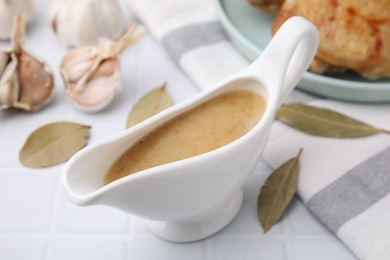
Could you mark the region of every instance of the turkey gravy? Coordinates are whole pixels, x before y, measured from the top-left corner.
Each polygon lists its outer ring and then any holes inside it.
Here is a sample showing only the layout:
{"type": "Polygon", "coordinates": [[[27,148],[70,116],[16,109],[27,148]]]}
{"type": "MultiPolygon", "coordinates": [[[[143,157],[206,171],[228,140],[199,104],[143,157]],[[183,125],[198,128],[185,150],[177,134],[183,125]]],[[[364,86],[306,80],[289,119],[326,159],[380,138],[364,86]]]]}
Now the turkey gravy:
{"type": "Polygon", "coordinates": [[[139,140],[118,158],[111,167],[104,178],[104,185],[123,177],[149,168],[195,156],[214,150],[232,142],[245,134],[254,127],[261,118],[264,112],[266,105],[266,101],[264,97],[254,92],[245,90],[239,90],[226,93],[211,99],[180,115],[167,122],[139,140]]]}

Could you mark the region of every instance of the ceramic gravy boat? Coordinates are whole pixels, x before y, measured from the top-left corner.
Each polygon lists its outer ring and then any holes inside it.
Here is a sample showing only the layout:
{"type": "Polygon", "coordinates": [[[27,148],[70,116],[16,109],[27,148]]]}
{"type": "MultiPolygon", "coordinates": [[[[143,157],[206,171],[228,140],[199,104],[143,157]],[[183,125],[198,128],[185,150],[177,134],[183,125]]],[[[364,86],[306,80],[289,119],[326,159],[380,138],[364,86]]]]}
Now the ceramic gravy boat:
{"type": "Polygon", "coordinates": [[[238,213],[243,200],[242,185],[258,163],[269,134],[275,114],[285,96],[294,88],[314,57],[319,39],[318,32],[312,24],[300,17],[293,17],[282,26],[258,59],[245,69],[216,86],[164,111],[145,121],[110,138],[86,147],[71,158],[65,167],[62,180],[67,195],[72,202],[79,205],[106,205],[146,219],[149,227],[155,234],[169,241],[184,242],[202,239],[218,231],[228,224],[238,213]],[[142,137],[167,121],[205,101],[232,90],[252,90],[266,97],[267,105],[263,117],[247,134],[229,144],[215,150],[193,157],[144,170],[115,181],[107,185],[103,185],[103,178],[113,162],[133,144],[142,137]]]}

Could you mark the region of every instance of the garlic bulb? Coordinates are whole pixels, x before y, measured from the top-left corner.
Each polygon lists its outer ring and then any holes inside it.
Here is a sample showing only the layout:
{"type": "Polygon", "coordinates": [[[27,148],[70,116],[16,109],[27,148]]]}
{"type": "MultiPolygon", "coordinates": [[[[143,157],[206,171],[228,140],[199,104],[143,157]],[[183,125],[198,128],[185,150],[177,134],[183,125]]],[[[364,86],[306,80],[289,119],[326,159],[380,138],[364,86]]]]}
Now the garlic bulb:
{"type": "Polygon", "coordinates": [[[23,47],[25,33],[24,29],[25,27],[23,15],[16,15],[14,21],[14,25],[12,39],[12,46],[11,50],[0,52],[0,109],[17,108],[28,111],[34,111],[38,109],[48,101],[54,87],[54,79],[52,74],[45,63],[27,52],[23,47]]]}
{"type": "Polygon", "coordinates": [[[56,33],[62,44],[68,47],[76,47],[84,45],[88,45],[97,44],[99,38],[107,38],[113,40],[115,40],[121,36],[126,30],[129,20],[127,11],[119,0],[54,0],[49,10],[49,17],[52,29],[56,33]]]}
{"type": "Polygon", "coordinates": [[[13,20],[14,19],[14,15],[19,14],[23,14],[27,22],[31,21],[33,17],[35,9],[34,0],[0,0],[0,39],[8,39],[11,37],[13,20]]]}
{"type": "Polygon", "coordinates": [[[116,92],[121,87],[120,78],[120,54],[128,47],[145,33],[145,29],[141,26],[137,27],[134,21],[127,31],[116,43],[108,40],[102,41],[98,46],[86,46],[73,49],[69,51],[62,61],[60,67],[60,71],[64,81],[68,99],[79,108],[86,112],[96,112],[106,107],[113,99],[116,92]]]}

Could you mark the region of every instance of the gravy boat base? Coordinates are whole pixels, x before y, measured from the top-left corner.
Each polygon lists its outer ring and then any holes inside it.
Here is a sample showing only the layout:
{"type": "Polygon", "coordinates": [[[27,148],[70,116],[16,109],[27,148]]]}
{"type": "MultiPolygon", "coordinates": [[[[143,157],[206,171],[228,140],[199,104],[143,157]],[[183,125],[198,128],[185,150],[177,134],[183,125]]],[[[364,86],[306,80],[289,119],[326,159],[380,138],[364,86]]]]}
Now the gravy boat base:
{"type": "Polygon", "coordinates": [[[190,242],[200,240],[216,233],[228,225],[237,215],[243,203],[243,190],[239,189],[233,196],[221,202],[213,208],[213,210],[204,215],[199,222],[169,222],[145,220],[146,224],[152,232],[161,238],[173,242],[190,242]]]}

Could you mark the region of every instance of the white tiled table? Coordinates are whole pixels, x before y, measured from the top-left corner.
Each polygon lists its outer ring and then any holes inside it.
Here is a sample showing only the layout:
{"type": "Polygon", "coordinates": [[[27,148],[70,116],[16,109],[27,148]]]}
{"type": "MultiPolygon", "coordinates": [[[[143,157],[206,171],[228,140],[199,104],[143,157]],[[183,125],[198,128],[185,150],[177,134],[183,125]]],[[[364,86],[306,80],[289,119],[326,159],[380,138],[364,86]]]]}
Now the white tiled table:
{"type": "MultiPolygon", "coordinates": [[[[51,122],[67,120],[78,122],[92,126],[90,144],[123,130],[128,112],[139,97],[164,82],[168,82],[168,89],[177,103],[197,93],[197,89],[170,60],[158,44],[148,35],[125,53],[122,60],[122,76],[124,88],[109,108],[100,113],[94,114],[81,113],[66,100],[61,79],[58,72],[58,66],[65,51],[60,45],[50,30],[47,21],[47,8],[48,0],[40,0],[38,4],[38,13],[34,23],[28,29],[27,47],[48,61],[55,72],[57,84],[54,97],[49,105],[37,113],[27,113],[16,111],[0,111],[0,259],[24,260],[117,259],[153,259],[166,260],[179,259],[218,259],[223,260],[240,259],[301,260],[327,260],[334,259],[351,260],[355,258],[342,243],[325,229],[308,211],[299,199],[295,199],[280,222],[271,229],[267,234],[263,233],[256,214],[256,199],[260,187],[271,170],[268,166],[261,162],[245,185],[244,203],[240,212],[231,224],[219,233],[207,239],[195,243],[177,244],[164,241],[154,236],[140,219],[107,207],[79,207],[71,204],[63,194],[59,180],[64,164],[40,170],[23,168],[18,161],[18,153],[28,135],[39,126],[51,122]]],[[[4,49],[9,43],[0,40],[0,48],[4,49]]]]}

